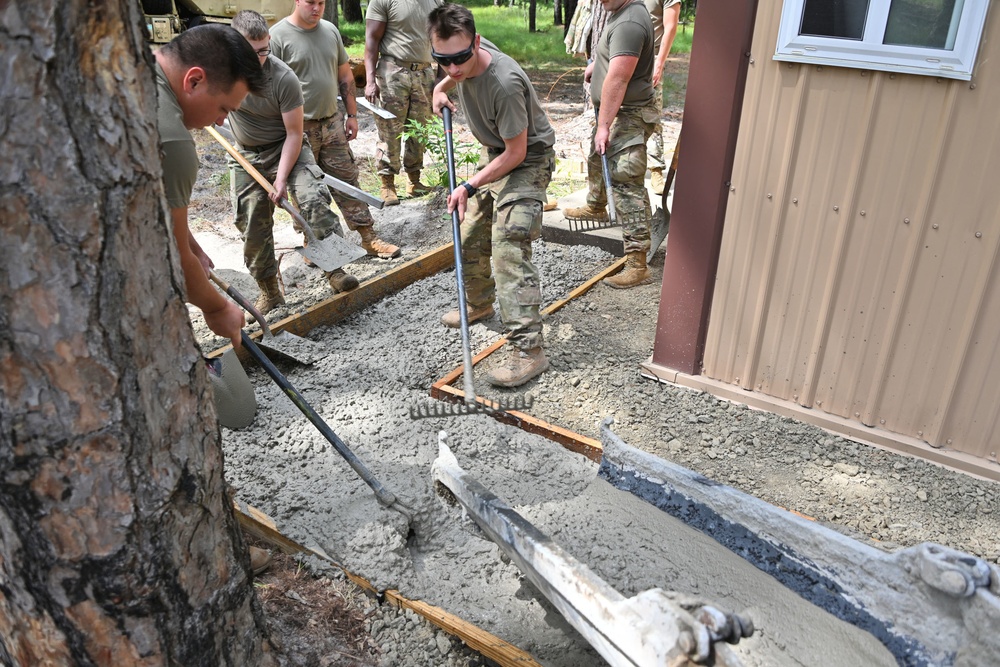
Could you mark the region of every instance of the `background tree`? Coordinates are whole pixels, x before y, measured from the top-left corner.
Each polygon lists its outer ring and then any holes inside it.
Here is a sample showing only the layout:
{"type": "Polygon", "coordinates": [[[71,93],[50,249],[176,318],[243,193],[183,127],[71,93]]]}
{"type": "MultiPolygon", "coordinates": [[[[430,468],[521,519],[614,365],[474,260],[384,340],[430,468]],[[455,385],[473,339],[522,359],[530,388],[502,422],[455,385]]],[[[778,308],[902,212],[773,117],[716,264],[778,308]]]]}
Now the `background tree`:
{"type": "Polygon", "coordinates": [[[139,4],[133,0],[0,0],[0,155],[0,386],[0,665],[259,665],[266,661],[263,618],[250,582],[246,552],[224,486],[221,451],[208,382],[180,294],[183,285],[162,191],[151,54],[145,44],[139,4]]]}
{"type": "Polygon", "coordinates": [[[324,14],[323,18],[331,22],[339,27],[338,7],[337,0],[330,0],[326,2],[324,9],[324,14]]]}
{"type": "Polygon", "coordinates": [[[360,0],[342,0],[343,17],[347,23],[356,23],[363,22],[364,18],[360,0]]]}
{"type": "Polygon", "coordinates": [[[536,32],[536,22],[537,0],[530,0],[529,3],[528,15],[529,25],[529,32],[536,32]]]}

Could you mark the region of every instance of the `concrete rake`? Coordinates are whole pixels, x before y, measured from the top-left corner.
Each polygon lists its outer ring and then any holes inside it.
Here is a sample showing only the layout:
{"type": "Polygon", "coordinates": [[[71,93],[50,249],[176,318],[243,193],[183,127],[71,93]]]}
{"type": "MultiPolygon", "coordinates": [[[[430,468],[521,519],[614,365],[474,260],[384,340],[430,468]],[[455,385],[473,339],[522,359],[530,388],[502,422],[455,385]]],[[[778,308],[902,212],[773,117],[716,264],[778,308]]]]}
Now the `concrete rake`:
{"type": "MultiPolygon", "coordinates": [[[[453,245],[463,354],[463,376],[464,402],[451,404],[437,402],[430,404],[410,406],[410,419],[457,416],[477,414],[491,414],[499,411],[526,410],[532,406],[534,398],[518,396],[510,398],[488,400],[491,405],[476,397],[473,380],[473,368],[467,307],[464,289],[464,279],[462,265],[461,239],[459,213],[457,209],[452,212],[453,245]]],[[[451,110],[446,106],[442,108],[443,113],[449,183],[449,193],[454,193],[456,186],[456,176],[453,141],[451,110]]]]}

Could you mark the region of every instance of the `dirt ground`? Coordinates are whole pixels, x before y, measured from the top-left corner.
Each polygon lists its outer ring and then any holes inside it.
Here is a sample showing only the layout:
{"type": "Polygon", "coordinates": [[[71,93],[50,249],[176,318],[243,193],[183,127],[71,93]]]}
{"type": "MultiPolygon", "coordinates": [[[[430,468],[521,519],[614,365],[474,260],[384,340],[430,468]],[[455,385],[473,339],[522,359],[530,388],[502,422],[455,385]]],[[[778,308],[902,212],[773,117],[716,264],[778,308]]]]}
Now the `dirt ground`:
{"type": "MultiPolygon", "coordinates": [[[[399,635],[391,620],[372,623],[377,605],[349,581],[337,576],[318,576],[294,559],[274,550],[272,566],[256,580],[255,585],[269,623],[276,654],[283,665],[351,666],[388,664],[382,644],[394,644],[399,635]]],[[[252,300],[257,289],[247,275],[239,275],[241,238],[233,222],[225,151],[205,132],[194,132],[202,164],[189,212],[191,228],[220,268],[220,273],[252,300]]],[[[590,118],[583,112],[582,67],[564,72],[528,71],[557,135],[556,151],[561,167],[550,189],[550,200],[586,186],[580,170],[591,131],[590,118]]],[[[276,237],[288,304],[267,317],[271,322],[304,309],[329,296],[316,272],[307,272],[294,252],[279,240],[290,238],[281,231],[290,221],[280,210],[276,216],[276,237]]],[[[671,151],[678,135],[686,80],[688,55],[671,57],[665,74],[672,79],[664,112],[665,150],[671,151]]],[[[351,145],[361,172],[361,185],[376,195],[378,180],[373,172],[376,132],[371,118],[360,118],[360,137],[351,145]]],[[[426,235],[379,233],[404,247],[403,261],[415,257],[415,253],[450,241],[450,226],[439,220],[426,235]]],[[[414,208],[425,225],[426,211],[441,211],[442,194],[411,201],[404,198],[402,207],[374,212],[377,230],[395,229],[387,218],[407,217],[401,209],[414,208]]],[[[227,343],[207,330],[196,310],[192,308],[192,323],[203,351],[208,352],[227,343]]],[[[399,264],[367,258],[352,265],[351,271],[363,280],[399,264]]],[[[472,666],[493,663],[463,646],[457,646],[447,655],[450,661],[472,666]]],[[[418,619],[408,619],[410,631],[427,636],[431,631],[418,619]]],[[[469,138],[460,127],[456,127],[459,141],[469,138]]]]}

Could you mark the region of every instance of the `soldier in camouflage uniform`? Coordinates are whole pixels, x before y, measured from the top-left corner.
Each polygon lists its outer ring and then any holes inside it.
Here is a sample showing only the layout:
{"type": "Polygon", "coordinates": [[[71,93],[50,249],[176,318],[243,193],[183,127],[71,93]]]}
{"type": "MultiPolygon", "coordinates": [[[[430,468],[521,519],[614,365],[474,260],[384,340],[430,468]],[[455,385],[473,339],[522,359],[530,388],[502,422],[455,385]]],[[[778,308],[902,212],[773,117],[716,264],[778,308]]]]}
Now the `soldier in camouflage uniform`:
{"type": "MultiPolygon", "coordinates": [[[[271,196],[234,159],[230,158],[230,180],[236,225],[244,236],[244,262],[262,291],[255,305],[263,315],[285,302],[279,283],[272,230],[275,204],[291,193],[299,205],[300,211],[319,240],[333,233],[342,234],[338,218],[330,208],[330,195],[308,146],[303,151],[303,96],[298,79],[287,65],[269,54],[270,38],[267,23],[259,13],[244,9],[234,17],[232,24],[253,46],[269,79],[269,86],[264,95],[248,97],[240,109],[231,113],[229,120],[241,153],[275,188],[271,196]]],[[[328,277],[334,293],[358,287],[358,280],[339,269],[328,277]]]]}
{"type": "MultiPolygon", "coordinates": [[[[356,90],[353,73],[342,38],[336,26],[322,18],[326,0],[295,0],[293,12],[270,29],[273,54],[292,68],[301,83],[304,97],[304,128],[317,163],[324,172],[357,187],[359,174],[349,142],[356,138],[358,132],[356,90]],[[338,104],[338,93],[342,99],[346,113],[346,119],[338,104]]],[[[366,204],[334,190],[332,194],[350,229],[355,230],[361,235],[361,245],[369,255],[387,259],[401,255],[400,248],[380,239],[374,231],[374,221],[366,204]]]]}
{"type": "MultiPolygon", "coordinates": [[[[652,78],[654,89],[654,99],[662,106],[663,92],[662,76],[665,64],[675,38],[679,21],[681,8],[681,0],[645,0],[646,7],[650,14],[653,26],[655,59],[652,78]]],[[[655,195],[662,195],[665,185],[663,171],[666,165],[663,155],[663,142],[661,118],[658,114],[654,130],[647,143],[647,149],[651,179],[651,187],[655,195]]]]}
{"type": "MultiPolygon", "coordinates": [[[[454,88],[470,129],[485,149],[477,173],[457,187],[448,199],[449,212],[457,210],[464,221],[461,232],[462,257],[469,322],[493,315],[493,296],[498,298],[502,323],[511,330],[508,338],[511,348],[506,362],[486,376],[490,384],[516,388],[548,369],[549,362],[542,349],[541,292],[539,273],[532,263],[532,241],[540,237],[545,191],[555,167],[554,146],[555,134],[522,67],[476,33],[472,12],[458,4],[447,4],[432,11],[427,21],[434,57],[447,75],[434,89],[433,110],[439,114],[444,106],[456,109],[446,93],[454,88]]],[[[455,309],[441,319],[446,326],[459,327],[460,313],[455,309]]]]}
{"type": "MultiPolygon", "coordinates": [[[[387,205],[397,205],[399,201],[395,187],[395,175],[400,173],[401,134],[408,120],[425,124],[431,117],[430,99],[435,77],[432,67],[429,41],[426,34],[426,17],[443,0],[371,0],[367,6],[365,51],[366,79],[365,97],[373,104],[379,104],[397,117],[390,120],[376,115],[375,120],[379,135],[378,152],[378,172],[382,181],[381,197],[387,205]]],[[[423,162],[423,146],[411,137],[405,141],[403,165],[408,177],[407,194],[415,197],[431,191],[419,181],[423,162]]]]}
{"type": "Polygon", "coordinates": [[[618,219],[621,223],[626,261],[624,271],[603,281],[608,285],[620,289],[647,283],[651,280],[645,254],[649,250],[651,210],[644,182],[647,164],[646,143],[660,114],[660,109],[654,98],[652,82],[653,59],[653,31],[649,13],[642,3],[629,0],[601,0],[610,15],[594,53],[594,61],[586,68],[585,79],[591,82],[591,93],[598,116],[588,157],[588,193],[586,206],[565,211],[567,217],[607,219],[607,197],[603,183],[601,154],[607,154],[618,219]]]}

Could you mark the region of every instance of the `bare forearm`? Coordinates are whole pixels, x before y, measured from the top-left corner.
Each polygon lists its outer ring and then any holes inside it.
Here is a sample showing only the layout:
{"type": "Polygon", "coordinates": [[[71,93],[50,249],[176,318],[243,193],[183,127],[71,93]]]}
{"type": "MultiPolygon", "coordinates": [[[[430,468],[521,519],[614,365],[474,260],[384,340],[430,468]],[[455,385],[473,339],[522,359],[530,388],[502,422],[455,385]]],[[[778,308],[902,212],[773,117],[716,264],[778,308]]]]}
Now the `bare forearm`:
{"type": "Polygon", "coordinates": [[[601,105],[599,111],[598,122],[598,126],[609,128],[614,119],[619,111],[627,89],[628,80],[610,79],[605,80],[602,90],[601,97],[601,105]]]}
{"type": "Polygon", "coordinates": [[[357,104],[356,100],[357,94],[353,74],[349,76],[341,76],[339,80],[339,92],[348,114],[357,115],[357,104]]]}
{"type": "Polygon", "coordinates": [[[301,131],[296,137],[288,133],[283,144],[277,172],[277,179],[283,182],[287,182],[291,171],[296,163],[301,151],[302,145],[302,135],[301,131]]]}

